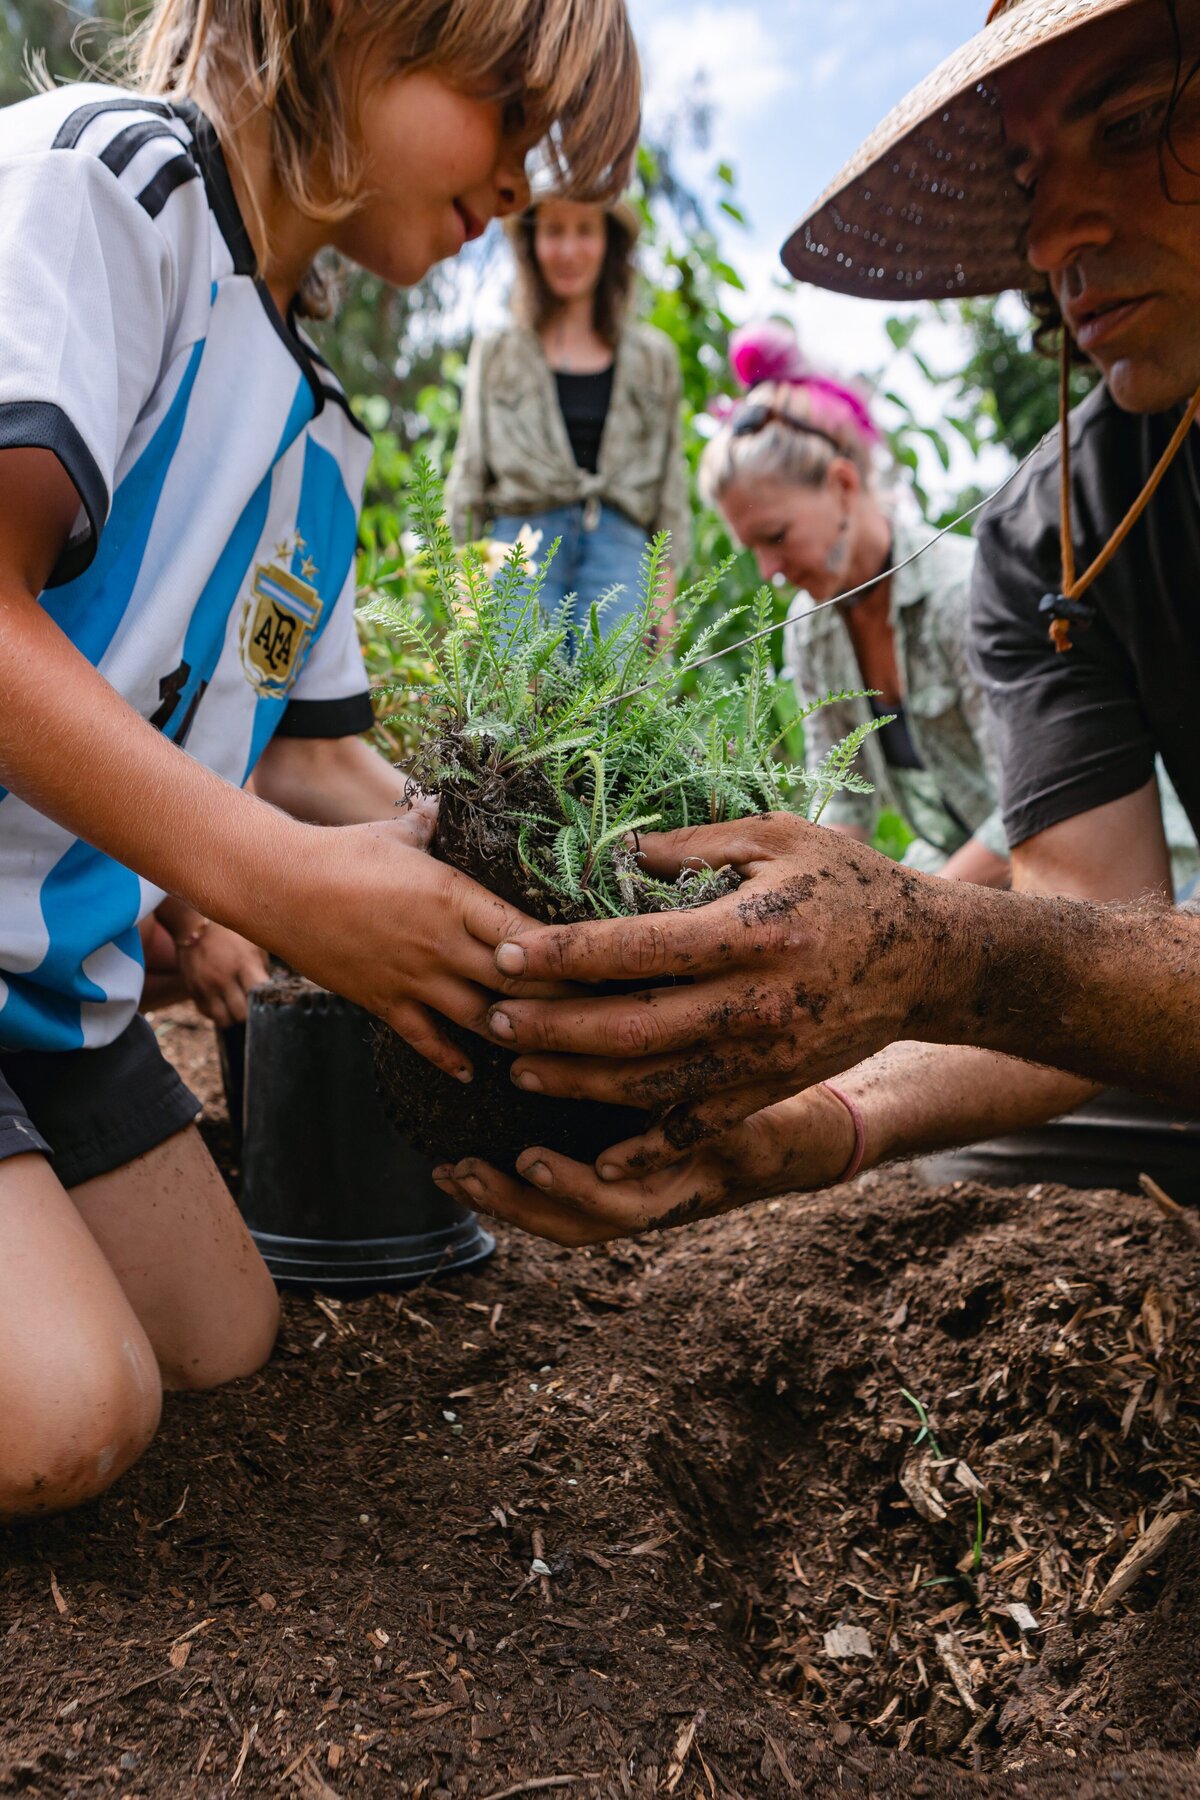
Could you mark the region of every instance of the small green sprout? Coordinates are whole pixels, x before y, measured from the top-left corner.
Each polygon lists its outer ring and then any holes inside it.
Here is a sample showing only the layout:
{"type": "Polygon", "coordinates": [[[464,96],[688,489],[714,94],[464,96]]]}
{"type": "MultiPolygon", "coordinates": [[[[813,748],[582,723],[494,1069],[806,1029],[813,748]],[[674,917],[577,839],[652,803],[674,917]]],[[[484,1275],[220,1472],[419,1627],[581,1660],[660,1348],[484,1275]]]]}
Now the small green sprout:
{"type": "Polygon", "coordinates": [[[938,1461],[943,1460],[942,1452],[935,1436],[924,1404],[906,1388],[901,1388],[900,1393],[916,1411],[921,1427],[914,1440],[914,1447],[918,1446],[927,1438],[938,1461]]]}

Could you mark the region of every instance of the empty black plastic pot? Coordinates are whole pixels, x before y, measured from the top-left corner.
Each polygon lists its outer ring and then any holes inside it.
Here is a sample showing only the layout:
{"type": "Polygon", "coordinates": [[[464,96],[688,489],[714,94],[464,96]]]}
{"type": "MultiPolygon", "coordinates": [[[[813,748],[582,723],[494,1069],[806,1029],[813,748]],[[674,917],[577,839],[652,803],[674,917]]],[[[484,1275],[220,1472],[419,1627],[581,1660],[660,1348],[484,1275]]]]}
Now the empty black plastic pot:
{"type": "Polygon", "coordinates": [[[923,1178],[939,1184],[958,1179],[979,1181],[992,1186],[1017,1186],[1035,1182],[1056,1183],[1075,1188],[1098,1188],[1137,1193],[1141,1174],[1150,1175],[1175,1201],[1200,1206],[1200,1119],[1117,1090],[1109,1090],[1070,1114],[1046,1125],[923,1159],[917,1166],[923,1178]]]}
{"type": "Polygon", "coordinates": [[[235,1023],[217,1030],[218,1056],[229,1119],[230,1141],[234,1160],[240,1165],[244,1124],[246,1028],[245,1023],[235,1023]]]}
{"type": "Polygon", "coordinates": [[[319,988],[287,980],[256,990],[250,997],[245,1048],[241,1211],[274,1277],[282,1283],[342,1293],[400,1287],[476,1265],[493,1253],[495,1242],[472,1214],[441,1193],[431,1180],[431,1162],[413,1150],[388,1123],[377,1093],[371,1045],[372,1017],[356,1006],[319,988]]]}

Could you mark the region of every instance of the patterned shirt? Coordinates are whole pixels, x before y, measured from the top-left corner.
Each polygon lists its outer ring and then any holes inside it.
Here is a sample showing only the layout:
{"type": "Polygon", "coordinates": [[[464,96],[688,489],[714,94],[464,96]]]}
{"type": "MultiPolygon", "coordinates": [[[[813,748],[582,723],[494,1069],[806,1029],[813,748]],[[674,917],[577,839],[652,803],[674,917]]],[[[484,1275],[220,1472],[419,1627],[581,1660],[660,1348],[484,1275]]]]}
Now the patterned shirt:
{"type": "Polygon", "coordinates": [[[536,332],[518,325],[475,340],[470,354],[459,437],[446,495],[450,526],[458,542],[484,535],[489,520],[504,514],[528,515],[591,500],[614,506],[650,535],[666,529],[672,535],[671,565],[682,570],[690,556],[691,526],[687,471],[682,448],[681,374],[674,346],[664,334],[645,324],[627,324],[621,332],[615,356],[612,396],[601,436],[597,471],[580,468],[573,452],[554,379],[536,332]]]}
{"type": "MultiPolygon", "coordinates": [[[[951,855],[972,835],[998,856],[1007,856],[1007,842],[996,803],[989,719],[983,690],[968,664],[965,645],[968,592],[974,558],[973,541],[953,534],[939,540],[892,579],[892,611],[908,724],[924,770],[900,771],[889,769],[876,736],[867,737],[858,766],[876,790],[873,795],[834,793],[822,814],[822,823],[855,827],[870,835],[883,807],[894,807],[919,838],[943,855],[951,855]]],[[[846,625],[835,605],[810,614],[811,597],[801,592],[793,603],[785,633],[786,656],[800,702],[804,705],[830,693],[864,686],[846,625]]],[[[806,764],[814,768],[834,744],[871,715],[868,702],[842,701],[821,709],[806,721],[806,764]]],[[[930,540],[929,526],[896,522],[894,561],[905,560],[930,540]]]]}

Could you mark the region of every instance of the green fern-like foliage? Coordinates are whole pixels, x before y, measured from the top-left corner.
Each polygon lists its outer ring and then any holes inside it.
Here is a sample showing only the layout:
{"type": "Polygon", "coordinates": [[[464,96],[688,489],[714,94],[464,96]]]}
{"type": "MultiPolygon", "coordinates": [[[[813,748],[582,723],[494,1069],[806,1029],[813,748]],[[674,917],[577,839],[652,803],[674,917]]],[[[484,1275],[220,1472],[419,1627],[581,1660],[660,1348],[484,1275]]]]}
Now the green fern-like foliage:
{"type": "MultiPolygon", "coordinates": [[[[573,919],[632,914],[701,904],[736,884],[727,870],[690,869],[673,884],[654,880],[641,868],[635,846],[637,832],[712,823],[786,807],[814,820],[838,788],[870,791],[850,765],[872,721],[834,749],[815,773],[779,761],[772,700],[776,685],[766,636],[748,647],[734,672],[720,662],[686,695],[679,681],[708,651],[710,632],[679,648],[688,616],[709,601],[725,570],[720,567],[677,599],[675,630],[661,633],[669,545],[665,532],[649,543],[642,563],[640,605],[608,629],[603,600],[591,606],[572,642],[567,618],[544,615],[539,594],[555,545],[532,575],[522,546],[514,546],[494,575],[476,549],[457,550],[443,518],[441,486],[428,461],[417,461],[411,507],[421,544],[427,603],[421,610],[377,587],[361,609],[370,623],[387,628],[429,665],[433,678],[425,689],[404,688],[406,728],[419,728],[421,747],[409,768],[415,783],[442,796],[439,846],[458,850],[453,859],[541,917],[573,919]]],[[[765,587],[743,612],[744,636],[770,626],[770,596],[765,587]]]]}

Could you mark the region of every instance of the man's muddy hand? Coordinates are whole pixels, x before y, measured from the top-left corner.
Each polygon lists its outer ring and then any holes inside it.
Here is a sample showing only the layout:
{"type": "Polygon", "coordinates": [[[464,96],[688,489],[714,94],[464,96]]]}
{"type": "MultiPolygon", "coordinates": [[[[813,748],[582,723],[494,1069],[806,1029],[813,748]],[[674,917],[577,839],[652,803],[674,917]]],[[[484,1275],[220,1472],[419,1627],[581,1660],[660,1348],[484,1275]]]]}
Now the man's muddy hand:
{"type": "Polygon", "coordinates": [[[688,1224],[776,1194],[815,1190],[836,1182],[854,1150],[854,1130],[845,1106],[819,1087],[758,1113],[725,1135],[715,1137],[670,1168],[637,1178],[605,1183],[592,1168],[545,1149],[527,1149],[518,1160],[515,1177],[473,1157],[434,1169],[434,1179],[443,1191],[465,1205],[504,1219],[536,1235],[573,1248],[688,1224]]]}
{"type": "Polygon", "coordinates": [[[635,994],[551,1001],[505,1000],[493,1006],[490,1021],[494,1038],[519,1052],[512,1079],[527,1091],[624,1103],[651,1111],[658,1121],[646,1135],[603,1155],[599,1165],[608,1180],[667,1166],[700,1142],[789,1094],[839,1072],[897,1039],[927,1036],[954,963],[955,885],[914,874],[856,843],[785,814],[647,837],[641,843],[648,871],[668,878],[689,861],[736,868],[743,880],[735,894],[693,910],[562,927],[532,927],[497,948],[497,967],[505,977],[594,983],[639,980],[649,985],[635,994]]]}

